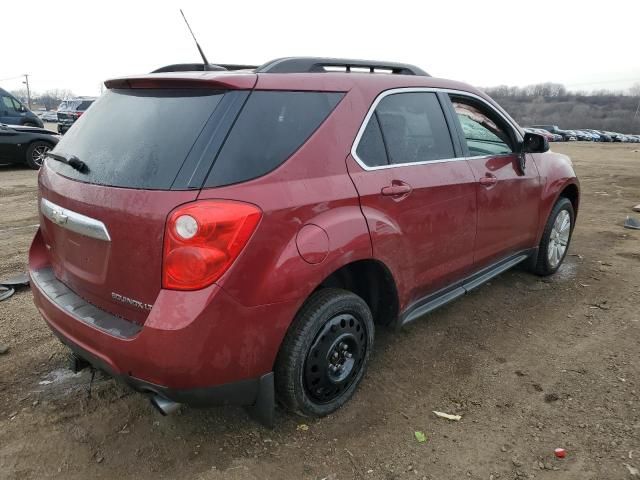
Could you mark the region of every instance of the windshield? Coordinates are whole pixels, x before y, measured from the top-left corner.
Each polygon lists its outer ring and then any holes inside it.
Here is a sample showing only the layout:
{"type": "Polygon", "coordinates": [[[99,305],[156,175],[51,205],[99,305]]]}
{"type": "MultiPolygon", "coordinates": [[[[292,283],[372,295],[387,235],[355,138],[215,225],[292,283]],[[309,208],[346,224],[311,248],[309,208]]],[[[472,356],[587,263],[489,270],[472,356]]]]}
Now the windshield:
{"type": "Polygon", "coordinates": [[[110,186],[146,189],[170,189],[186,157],[204,126],[223,96],[223,92],[209,90],[147,89],[109,90],[97,100],[63,137],[54,152],[65,157],[76,156],[90,168],[87,173],[81,173],[62,163],[48,160],[47,165],[62,175],[85,182],[110,186]]]}

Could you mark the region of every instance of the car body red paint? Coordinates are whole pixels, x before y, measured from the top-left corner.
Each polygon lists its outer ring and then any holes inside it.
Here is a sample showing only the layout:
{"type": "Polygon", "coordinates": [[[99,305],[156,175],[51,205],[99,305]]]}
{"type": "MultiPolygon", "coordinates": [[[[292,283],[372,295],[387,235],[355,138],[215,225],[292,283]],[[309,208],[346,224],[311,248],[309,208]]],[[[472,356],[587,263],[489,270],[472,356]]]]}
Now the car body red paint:
{"type": "MultiPolygon", "coordinates": [[[[41,214],[40,227],[30,250],[29,266],[31,273],[51,267],[57,280],[92,305],[122,320],[137,323],[140,332],[129,338],[121,338],[77,320],[72,311],[62,308],[36,284],[33,290],[36,305],[50,327],[66,343],[116,376],[143,382],[139,388],[171,397],[176,391],[202,389],[257,379],[271,372],[286,331],[305,300],[335,272],[362,260],[380,264],[392,280],[397,317],[427,296],[514,253],[537,248],[551,207],[567,188],[575,188],[574,205],[578,207],[578,181],[567,158],[553,153],[526,153],[526,171],[519,171],[519,154],[464,158],[457,137],[457,161],[368,170],[353,157],[354,142],[372,105],[380,95],[392,89],[425,89],[435,92],[468,94],[490,105],[513,125],[514,136],[524,133],[489,97],[466,84],[423,76],[331,73],[279,74],[192,72],[152,75],[107,81],[108,88],[147,90],[157,88],[268,91],[343,92],[343,98],[308,139],[274,170],[250,180],[212,188],[150,190],[90,184],[58,173],[48,163],[40,170],[39,197],[70,211],[102,221],[111,236],[110,242],[89,238],[60,226],[41,214]],[[177,206],[208,199],[238,201],[257,206],[263,214],[249,241],[223,275],[214,283],[193,292],[162,289],[163,241],[167,217],[177,206]],[[148,310],[114,299],[113,293],[152,307],[148,310]],[[385,187],[400,187],[400,194],[388,196],[381,193],[385,187]],[[481,179],[492,175],[496,183],[486,186],[481,179]]],[[[253,389],[240,402],[252,403],[257,395],[253,389]]],[[[91,111],[76,123],[90,120],[91,111]]]]}

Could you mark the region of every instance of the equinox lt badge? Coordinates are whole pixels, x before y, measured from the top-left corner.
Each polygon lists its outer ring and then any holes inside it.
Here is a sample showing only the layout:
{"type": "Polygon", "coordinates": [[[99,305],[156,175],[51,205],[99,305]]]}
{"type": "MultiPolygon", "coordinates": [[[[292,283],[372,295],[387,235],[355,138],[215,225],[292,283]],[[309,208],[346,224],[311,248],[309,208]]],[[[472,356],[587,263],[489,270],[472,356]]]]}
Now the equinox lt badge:
{"type": "Polygon", "coordinates": [[[131,305],[135,307],[140,309],[150,311],[154,305],[150,304],[144,303],[140,301],[133,299],[114,292],[111,292],[112,299],[125,304],[131,305]]]}

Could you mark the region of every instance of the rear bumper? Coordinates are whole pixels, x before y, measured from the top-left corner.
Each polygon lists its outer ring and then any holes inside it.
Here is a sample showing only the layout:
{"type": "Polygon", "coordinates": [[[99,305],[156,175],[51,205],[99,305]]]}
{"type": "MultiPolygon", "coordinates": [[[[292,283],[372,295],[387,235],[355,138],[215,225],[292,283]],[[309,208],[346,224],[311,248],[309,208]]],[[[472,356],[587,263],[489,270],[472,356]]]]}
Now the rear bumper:
{"type": "MultiPolygon", "coordinates": [[[[161,291],[144,325],[137,325],[128,332],[110,330],[110,324],[86,321],[82,316],[97,316],[86,313],[91,306],[65,303],[60,301],[38,273],[48,268],[42,240],[39,232],[31,246],[29,266],[35,305],[55,335],[78,355],[96,367],[144,392],[153,392],[174,401],[199,406],[226,404],[252,405],[260,393],[261,385],[272,370],[279,347],[298,306],[297,302],[288,302],[245,308],[215,284],[196,292],[161,291]]],[[[57,282],[61,292],[67,287],[54,277],[49,282],[57,282]]]]}
{"type": "Polygon", "coordinates": [[[259,378],[247,379],[225,384],[207,387],[184,389],[176,389],[148,382],[138,378],[112,370],[111,366],[98,357],[80,347],[56,330],[49,324],[54,334],[76,355],[91,364],[91,366],[106,373],[115,379],[127,385],[136,391],[145,394],[156,394],[175,402],[197,407],[206,407],[218,405],[237,405],[248,406],[256,404],[258,398],[262,394],[261,389],[270,388],[272,373],[267,373],[259,378]]]}

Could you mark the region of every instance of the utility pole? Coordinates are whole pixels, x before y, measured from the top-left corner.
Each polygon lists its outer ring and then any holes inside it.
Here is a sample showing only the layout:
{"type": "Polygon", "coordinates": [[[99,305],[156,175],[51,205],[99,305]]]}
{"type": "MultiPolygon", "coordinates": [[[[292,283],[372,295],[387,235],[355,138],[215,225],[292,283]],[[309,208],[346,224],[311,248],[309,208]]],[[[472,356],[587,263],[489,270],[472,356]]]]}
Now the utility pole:
{"type": "Polygon", "coordinates": [[[25,82],[23,82],[26,86],[27,92],[28,106],[30,110],[31,108],[31,103],[30,90],[28,77],[29,75],[28,74],[24,74],[25,80],[25,82]]]}

